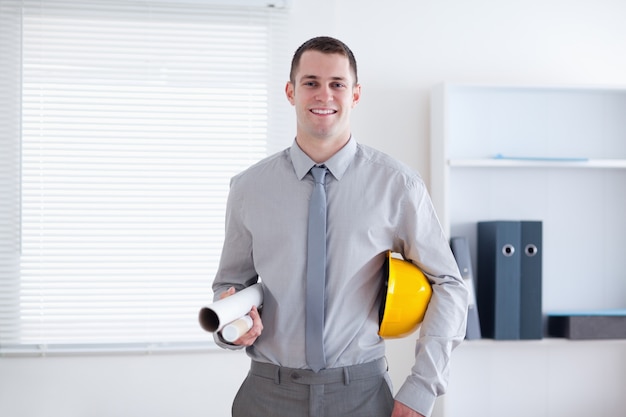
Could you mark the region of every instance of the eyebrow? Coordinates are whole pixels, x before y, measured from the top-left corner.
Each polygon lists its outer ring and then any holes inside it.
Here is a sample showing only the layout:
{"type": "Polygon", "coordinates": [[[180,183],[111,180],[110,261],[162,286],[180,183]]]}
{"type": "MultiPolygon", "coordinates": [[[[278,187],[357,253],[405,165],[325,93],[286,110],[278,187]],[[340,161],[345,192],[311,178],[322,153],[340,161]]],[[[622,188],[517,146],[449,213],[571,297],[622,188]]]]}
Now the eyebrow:
{"type": "MultiPolygon", "coordinates": [[[[314,75],[303,75],[301,78],[301,80],[317,80],[321,77],[314,75]]],[[[334,76],[329,78],[332,80],[335,81],[346,81],[346,77],[334,76]]]]}

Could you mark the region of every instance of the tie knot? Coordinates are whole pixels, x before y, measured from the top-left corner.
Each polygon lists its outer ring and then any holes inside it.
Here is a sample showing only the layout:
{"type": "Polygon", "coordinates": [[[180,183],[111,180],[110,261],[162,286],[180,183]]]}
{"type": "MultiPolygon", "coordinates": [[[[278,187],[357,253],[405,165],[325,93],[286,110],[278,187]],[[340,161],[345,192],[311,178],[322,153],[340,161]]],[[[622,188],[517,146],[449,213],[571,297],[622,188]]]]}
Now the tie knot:
{"type": "Polygon", "coordinates": [[[326,167],[322,165],[323,166],[315,166],[311,168],[311,172],[313,176],[316,183],[324,184],[324,182],[325,176],[327,172],[327,168],[326,167]]]}

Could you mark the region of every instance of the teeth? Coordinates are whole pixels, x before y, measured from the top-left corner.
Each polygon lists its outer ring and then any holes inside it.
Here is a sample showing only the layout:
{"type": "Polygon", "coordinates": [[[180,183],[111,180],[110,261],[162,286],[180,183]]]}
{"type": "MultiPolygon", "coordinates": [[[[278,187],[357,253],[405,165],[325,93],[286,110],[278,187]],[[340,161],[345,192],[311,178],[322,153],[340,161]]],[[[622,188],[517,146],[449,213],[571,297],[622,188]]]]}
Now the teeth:
{"type": "Polygon", "coordinates": [[[335,110],[328,110],[316,109],[312,109],[311,111],[316,114],[323,114],[321,115],[327,114],[331,114],[335,113],[335,110]]]}

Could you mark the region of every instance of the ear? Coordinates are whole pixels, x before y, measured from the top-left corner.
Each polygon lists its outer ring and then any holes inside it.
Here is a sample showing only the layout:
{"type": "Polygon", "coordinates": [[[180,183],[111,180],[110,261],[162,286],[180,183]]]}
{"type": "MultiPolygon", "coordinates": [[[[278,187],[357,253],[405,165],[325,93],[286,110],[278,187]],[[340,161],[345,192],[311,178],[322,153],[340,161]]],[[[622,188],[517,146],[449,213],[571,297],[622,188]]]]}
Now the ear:
{"type": "Polygon", "coordinates": [[[286,84],[285,88],[285,92],[288,100],[291,104],[291,105],[295,105],[295,92],[293,84],[289,81],[286,84]]]}
{"type": "Polygon", "coordinates": [[[352,95],[353,93],[353,97],[352,106],[354,108],[359,101],[361,96],[361,86],[360,84],[356,84],[353,88],[352,95]]]}

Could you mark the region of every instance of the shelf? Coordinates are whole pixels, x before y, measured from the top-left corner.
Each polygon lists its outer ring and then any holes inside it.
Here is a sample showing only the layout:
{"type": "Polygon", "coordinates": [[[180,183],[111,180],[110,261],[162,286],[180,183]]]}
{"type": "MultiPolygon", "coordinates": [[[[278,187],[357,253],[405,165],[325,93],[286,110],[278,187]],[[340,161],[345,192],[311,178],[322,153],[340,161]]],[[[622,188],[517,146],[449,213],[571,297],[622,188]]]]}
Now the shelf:
{"type": "Polygon", "coordinates": [[[504,348],[509,347],[543,347],[558,347],[576,345],[592,345],[613,346],[626,347],[626,339],[595,339],[571,340],[566,338],[550,337],[546,337],[542,339],[532,340],[502,340],[486,339],[464,340],[461,346],[464,346],[464,350],[471,347],[476,349],[500,347],[504,348]]]}
{"type": "Polygon", "coordinates": [[[477,159],[448,159],[447,164],[451,167],[476,168],[585,168],[608,169],[626,169],[626,159],[599,159],[577,160],[541,159],[507,159],[485,158],[477,159]]]}
{"type": "MultiPolygon", "coordinates": [[[[431,115],[431,196],[442,225],[449,236],[467,237],[473,269],[473,276],[477,283],[482,279],[478,265],[478,222],[488,220],[537,220],[542,222],[542,312],[556,311],[622,309],[626,307],[626,258],[622,255],[626,230],[626,142],[626,89],[550,88],[514,88],[506,86],[471,86],[455,84],[442,84],[433,89],[431,115]]],[[[490,416],[535,414],[540,416],[597,414],[610,415],[626,407],[624,367],[614,365],[623,363],[626,339],[578,340],[551,337],[538,340],[503,340],[485,339],[464,341],[455,353],[455,365],[447,394],[440,399],[440,417],[490,416]]]]}

